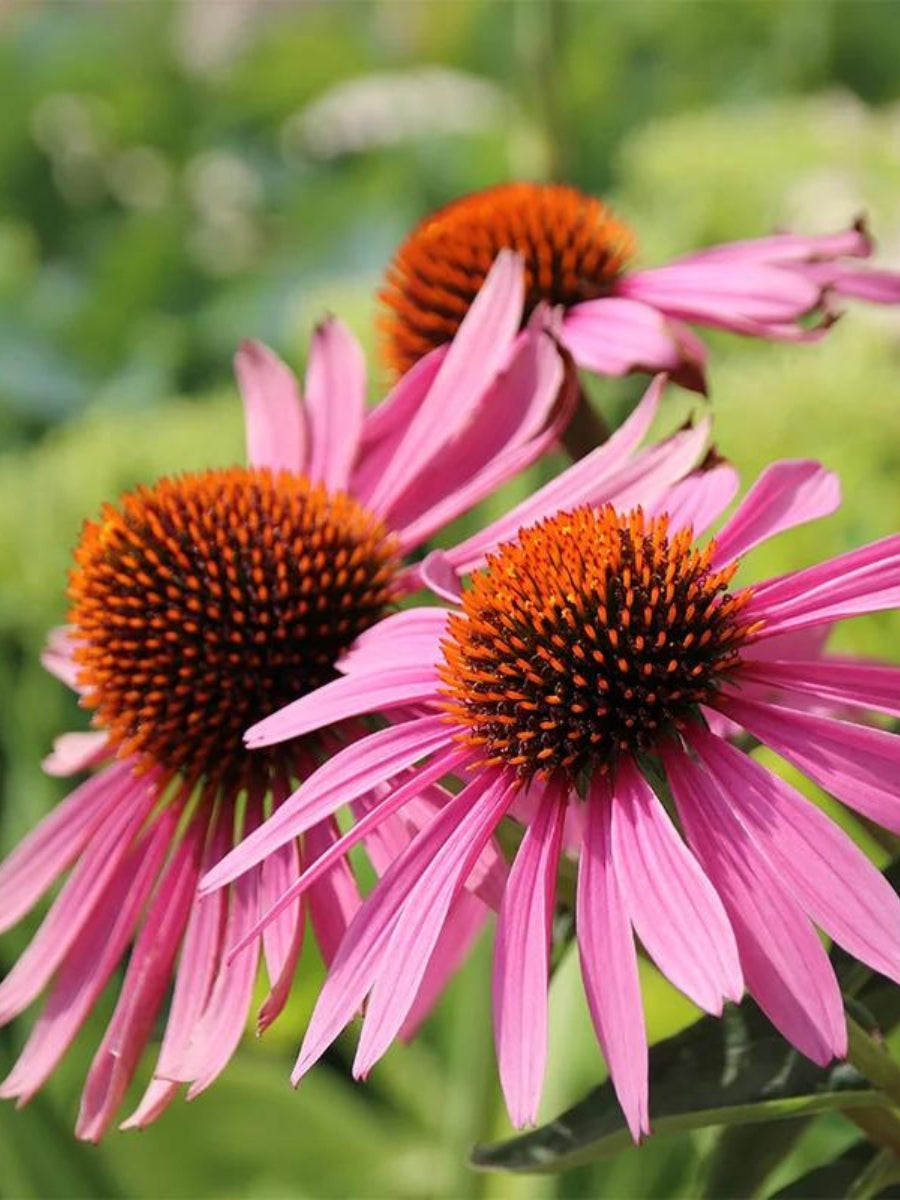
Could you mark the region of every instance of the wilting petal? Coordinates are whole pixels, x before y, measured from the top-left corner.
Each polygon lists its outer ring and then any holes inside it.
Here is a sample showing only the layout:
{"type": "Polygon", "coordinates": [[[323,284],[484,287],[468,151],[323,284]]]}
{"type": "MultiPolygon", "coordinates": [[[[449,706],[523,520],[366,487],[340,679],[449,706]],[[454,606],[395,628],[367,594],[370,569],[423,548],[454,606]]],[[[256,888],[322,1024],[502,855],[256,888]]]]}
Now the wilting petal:
{"type": "Polygon", "coordinates": [[[307,434],[305,417],[295,377],[288,367],[267,347],[256,341],[244,341],[235,359],[235,369],[243,402],[246,428],[247,458],[250,466],[270,469],[274,472],[283,470],[301,474],[305,471],[307,455],[307,434]]]}

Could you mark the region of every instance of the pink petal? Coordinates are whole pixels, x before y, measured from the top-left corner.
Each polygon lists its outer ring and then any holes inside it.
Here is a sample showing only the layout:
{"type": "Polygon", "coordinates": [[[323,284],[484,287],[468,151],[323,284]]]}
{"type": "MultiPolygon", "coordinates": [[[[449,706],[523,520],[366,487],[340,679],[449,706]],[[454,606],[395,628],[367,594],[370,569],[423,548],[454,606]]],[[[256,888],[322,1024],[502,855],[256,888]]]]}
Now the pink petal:
{"type": "Polygon", "coordinates": [[[48,672],[76,693],[80,690],[78,680],[81,669],[73,658],[74,638],[70,627],[59,627],[51,630],[46,645],[41,655],[42,664],[48,672]]]}
{"type": "Polygon", "coordinates": [[[237,952],[256,937],[296,899],[311,888],[327,873],[340,870],[351,848],[364,839],[370,838],[389,817],[418,796],[432,782],[472,759],[474,755],[464,755],[455,747],[436,755],[428,764],[421,766],[404,784],[392,790],[346,833],[332,844],[322,847],[320,853],[313,857],[311,853],[307,854],[308,864],[303,871],[260,917],[259,921],[246,932],[244,941],[235,945],[232,952],[237,952]]]}
{"type": "MultiPolygon", "coordinates": [[[[395,927],[397,917],[418,883],[427,878],[424,873],[447,842],[457,851],[463,866],[475,832],[480,833],[484,819],[493,828],[497,821],[498,796],[506,797],[506,785],[501,776],[485,779],[480,774],[448,804],[391,867],[364,903],[349,928],[322,988],[291,1078],[295,1085],[354,1016],[372,986],[379,971],[388,962],[384,952],[395,927]]],[[[400,1025],[409,1008],[408,1004],[400,1017],[400,1025]]],[[[415,999],[415,987],[409,1003],[415,999]]],[[[441,863],[447,863],[446,852],[441,863]]]]}
{"type": "Polygon", "coordinates": [[[398,706],[439,699],[440,680],[433,664],[420,664],[401,663],[391,669],[386,665],[377,674],[363,674],[359,672],[336,679],[301,697],[255,725],[245,735],[245,740],[250,750],[295,738],[328,725],[336,724],[350,717],[380,712],[398,706]]]}
{"type": "Polygon", "coordinates": [[[368,507],[380,514],[388,512],[404,491],[422,462],[431,459],[446,441],[467,424],[484,391],[505,363],[520,324],[524,299],[524,275],[520,256],[505,250],[500,252],[479,293],[471,305],[444,357],[432,386],[410,422],[408,428],[368,499],[368,507]]]}
{"type": "Polygon", "coordinates": [[[813,921],[852,955],[900,983],[900,900],[882,875],[839,827],[792,787],[750,757],[720,739],[699,730],[691,735],[691,744],[724,795],[728,796],[749,836],[753,838],[813,921]]]}
{"type": "MultiPolygon", "coordinates": [[[[312,925],[322,958],[327,967],[333,961],[349,925],[362,903],[353,872],[346,857],[339,857],[328,872],[321,875],[307,890],[307,899],[312,925]]],[[[340,832],[334,820],[326,820],[315,826],[305,836],[304,865],[307,869],[327,854],[340,841],[340,832]]]]}
{"type": "Polygon", "coordinates": [[[446,632],[447,609],[439,607],[416,607],[403,610],[387,617],[361,635],[339,661],[339,669],[346,674],[365,673],[395,663],[411,664],[436,662],[440,653],[440,643],[446,632]]]}
{"type": "Polygon", "coordinates": [[[592,1020],[608,1066],[610,1077],[635,1142],[650,1131],[648,1100],[648,1050],[635,947],[628,916],[613,863],[610,828],[614,799],[607,780],[597,776],[591,783],[587,798],[584,843],[578,873],[576,925],[581,970],[592,1020]]]}
{"type": "Polygon", "coordinates": [[[76,865],[34,937],[0,985],[0,1024],[5,1023],[24,1009],[46,985],[98,907],[106,907],[105,895],[146,816],[157,799],[155,778],[130,779],[130,788],[120,796],[120,805],[111,812],[107,811],[103,826],[94,830],[76,865]]]}
{"type": "MultiPolygon", "coordinates": [[[[373,983],[353,1070],[355,1078],[364,1077],[398,1034],[416,999],[452,905],[510,803],[513,783],[501,775],[479,789],[480,801],[473,810],[460,817],[454,829],[443,838],[403,902],[381,957],[381,964],[373,983]]],[[[412,857],[419,842],[430,844],[433,832],[444,814],[440,814],[414,841],[408,853],[412,857]]]]}
{"type": "Polygon", "coordinates": [[[511,1121],[516,1128],[535,1123],[546,1068],[549,956],[557,873],[566,808],[566,794],[548,789],[534,821],[528,826],[512,866],[500,911],[493,967],[493,1006],[495,1039],[501,1083],[511,1121]]]}
{"type": "Polygon", "coordinates": [[[229,882],[260,862],[281,845],[309,829],[339,808],[436,751],[443,749],[452,739],[452,732],[442,714],[413,720],[397,727],[388,727],[350,745],[326,761],[262,826],[247,837],[201,880],[200,890],[205,893],[229,882]]]}
{"type": "Polygon", "coordinates": [[[248,463],[252,467],[303,474],[306,466],[307,433],[305,416],[294,375],[278,356],[258,341],[245,340],[235,358],[235,370],[244,406],[248,463]]]}
{"type": "Polygon", "coordinates": [[[840,483],[836,475],[812,460],[784,460],[772,464],[763,471],[738,508],[716,538],[716,552],[712,566],[717,567],[742,556],[754,547],[784,531],[831,514],[839,508],[841,501],[840,483]]]}
{"type": "Polygon", "coordinates": [[[844,659],[829,656],[825,659],[778,661],[744,659],[741,670],[741,681],[749,680],[772,690],[825,700],[832,705],[851,705],[900,717],[900,667],[868,663],[862,660],[844,659]]]}
{"type": "Polygon", "coordinates": [[[452,978],[462,966],[472,949],[474,943],[484,928],[490,909],[478,898],[465,888],[456,897],[425,973],[415,1000],[399,1032],[402,1041],[411,1041],[434,1008],[452,978]]]}
{"type": "Polygon", "coordinates": [[[784,264],[825,261],[845,256],[868,257],[872,250],[872,243],[861,221],[847,229],[834,234],[810,236],[783,233],[717,245],[677,259],[682,266],[697,262],[784,264]]]}
{"type": "Polygon", "coordinates": [[[177,849],[158,887],[131,954],[117,1005],[100,1047],[94,1058],[82,1093],[76,1132],[80,1138],[96,1142],[103,1136],[124,1096],[152,1030],[171,978],[173,965],[189,916],[199,873],[202,842],[196,826],[177,849]]]}
{"type": "Polygon", "coordinates": [[[722,514],[736,495],[739,485],[739,474],[729,463],[721,462],[712,467],[701,466],[683,479],[676,483],[655,502],[644,506],[645,512],[649,515],[668,514],[670,531],[690,527],[696,537],[706,531],[722,514]]]}
{"type": "MultiPolygon", "coordinates": [[[[188,1100],[193,1099],[213,1082],[229,1062],[239,1042],[246,1024],[258,965],[260,944],[258,940],[236,958],[220,958],[218,971],[203,1012],[195,1026],[186,1052],[170,1071],[170,1079],[189,1083],[188,1100]]],[[[231,890],[231,902],[223,944],[227,947],[242,939],[245,930],[256,920],[259,871],[253,871],[236,881],[231,890]]]]}
{"type": "Polygon", "coordinates": [[[735,933],[747,987],[771,1021],[794,1046],[820,1066],[846,1053],[846,1026],[841,995],[829,959],[811,924],[746,832],[732,810],[730,797],[720,793],[711,778],[699,769],[685,753],[672,749],[664,751],[664,764],[687,838],[721,898],[735,933]]]}
{"type": "Polygon", "coordinates": [[[508,366],[480,396],[465,425],[441,443],[430,458],[423,457],[403,493],[381,514],[390,526],[402,532],[404,549],[417,545],[456,516],[468,509],[512,473],[507,463],[512,462],[517,470],[530,464],[540,451],[533,448],[553,445],[560,431],[560,421],[552,419],[563,379],[563,363],[555,342],[544,331],[528,331],[520,337],[508,366]]]}
{"type": "Polygon", "coordinates": [[[638,299],[611,296],[575,304],[565,313],[561,340],[580,366],[606,376],[620,376],[635,370],[653,373],[662,371],[673,374],[679,371],[688,355],[681,339],[679,329],[652,305],[645,304],[638,299]]]}
{"type": "Polygon", "coordinates": [[[74,732],[61,735],[54,740],[53,751],[42,761],[42,768],[48,775],[63,777],[90,769],[109,757],[109,740],[106,732],[74,732]]]}
{"type": "Polygon", "coordinates": [[[805,277],[833,294],[885,305],[895,305],[900,303],[900,273],[870,268],[859,268],[851,269],[840,263],[826,263],[805,267],[801,270],[805,277]]]}
{"type": "Polygon", "coordinates": [[[477,565],[490,550],[500,543],[515,537],[521,528],[534,523],[550,513],[582,503],[595,502],[594,494],[606,490],[604,485],[630,462],[632,453],[647,432],[656,414],[666,379],[660,375],[651,383],[640,403],[630,416],[608,441],[515,507],[507,514],[447,552],[447,559],[462,573],[477,565]]]}
{"type": "Polygon", "coordinates": [[[124,953],[145,902],[151,891],[170,845],[178,814],[171,810],[163,813],[142,844],[116,856],[114,870],[107,873],[101,902],[79,924],[77,935],[68,940],[65,957],[60,956],[59,968],[48,998],[14,1067],[0,1088],[0,1098],[16,1098],[23,1104],[40,1088],[55,1068],[83,1024],[124,953]]]}
{"type": "Polygon", "coordinates": [[[616,295],[628,297],[682,319],[704,323],[711,320],[727,328],[732,320],[757,322],[761,324],[791,322],[814,309],[819,301],[820,289],[797,272],[766,264],[731,261],[695,261],[687,263],[682,262],[624,275],[616,284],[616,295]]]}
{"type": "MultiPolygon", "coordinates": [[[[179,1085],[169,1078],[186,1051],[196,1023],[206,1005],[219,967],[229,895],[223,890],[208,896],[196,898],[192,906],[176,975],[171,1003],[156,1068],[156,1077],[150,1083],[136,1109],[122,1125],[122,1129],[143,1128],[157,1118],[179,1091],[179,1085]]],[[[204,856],[204,867],[208,868],[221,858],[230,839],[230,829],[220,815],[211,830],[204,856]]]]}
{"type": "Polygon", "coordinates": [[[618,771],[614,787],[611,833],[612,855],[624,903],[638,938],[665,975],[699,1007],[720,1016],[724,999],[739,1000],[743,993],[743,982],[735,940],[728,918],[713,887],[675,829],[658,799],[635,767],[624,760],[618,771]]]}
{"type": "Polygon", "coordinates": [[[364,422],[357,463],[351,477],[349,491],[369,508],[369,498],[395,454],[413,418],[426,398],[449,348],[448,344],[437,347],[418,361],[401,378],[383,401],[367,411],[364,422]]]}
{"type": "Polygon", "coordinates": [[[12,852],[0,867],[0,932],[12,927],[38,900],[79,855],[95,833],[126,800],[134,787],[133,762],[125,761],[115,763],[83,783],[55,808],[12,852]]]}
{"type": "MultiPolygon", "coordinates": [[[[305,916],[299,900],[287,908],[263,930],[263,948],[270,989],[257,1015],[257,1035],[262,1034],[281,1013],[287,1001],[303,945],[305,926],[305,916]]],[[[300,873],[300,861],[296,842],[288,842],[261,863],[259,882],[259,912],[266,912],[300,873]]]]}
{"type": "Polygon", "coordinates": [[[760,618],[766,622],[761,636],[770,636],[897,606],[900,602],[900,534],[892,536],[803,570],[794,572],[754,585],[752,599],[744,611],[747,618],[760,618]]]}
{"type": "Polygon", "coordinates": [[[418,574],[421,586],[428,588],[437,597],[451,603],[458,604],[462,597],[462,584],[460,576],[445,553],[439,549],[430,552],[418,566],[418,574]]]}
{"type": "Polygon", "coordinates": [[[366,405],[366,375],[364,358],[356,340],[347,328],[335,318],[329,318],[317,327],[312,340],[305,383],[305,392],[310,430],[309,463],[307,473],[312,480],[321,480],[331,489],[346,489],[360,444],[366,405]]]}
{"type": "Polygon", "coordinates": [[[802,713],[776,705],[723,696],[715,706],[848,806],[893,832],[900,833],[900,736],[828,717],[802,713]]]}

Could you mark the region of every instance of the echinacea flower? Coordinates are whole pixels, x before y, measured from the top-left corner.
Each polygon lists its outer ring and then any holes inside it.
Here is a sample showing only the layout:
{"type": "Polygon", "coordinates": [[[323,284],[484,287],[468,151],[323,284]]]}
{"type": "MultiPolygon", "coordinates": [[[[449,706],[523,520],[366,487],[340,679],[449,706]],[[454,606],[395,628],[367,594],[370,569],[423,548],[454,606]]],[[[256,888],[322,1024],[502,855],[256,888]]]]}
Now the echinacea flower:
{"type": "MultiPolygon", "coordinates": [[[[300,905],[292,905],[241,960],[229,968],[223,949],[244,935],[302,868],[338,839],[337,825],[327,818],[224,893],[196,902],[197,877],[269,814],[320,761],[364,730],[345,722],[260,755],[246,752],[241,735],[248,725],[333,678],[338,656],[420,579],[403,561],[404,554],[553,445],[566,407],[565,368],[553,338],[536,321],[521,335],[522,265],[509,254],[501,256],[452,345],[418,365],[378,407],[366,412],[363,354],[338,321],[326,320],[313,337],[303,400],[289,370],[266,348],[248,342],[236,358],[245,409],[249,466],[203,471],[136,489],[84,527],[70,579],[70,625],[52,639],[45,661],[93,714],[94,731],[62,736],[46,766],[55,774],[97,769],[0,865],[0,929],[14,925],[59,880],[63,885],[41,927],[0,986],[0,1022],[8,1022],[47,990],[46,1002],[0,1093],[24,1103],[48,1078],[133,942],[115,1010],[84,1085],[77,1131],[88,1140],[100,1138],[121,1102],[172,982],[174,989],[154,1080],[128,1123],[142,1126],[163,1110],[184,1080],[193,1096],[209,1085],[229,1061],[246,1021],[261,952],[272,984],[259,1021],[267,1026],[283,1007],[301,948],[307,908],[324,959],[331,958],[360,897],[348,864],[339,864],[300,905]]],[[[416,813],[408,813],[366,843],[374,867],[380,871],[408,841],[416,813]]],[[[478,929],[485,907],[473,897],[448,937],[450,951],[478,929]]],[[[417,812],[420,823],[444,796],[424,791],[417,812]]],[[[443,966],[423,984],[422,1005],[439,990],[443,966]]]]}
{"type": "MultiPolygon", "coordinates": [[[[280,814],[228,857],[205,883],[222,883],[279,846],[278,829],[332,811],[366,788],[384,784],[386,796],[365,821],[397,812],[420,785],[453,771],[464,786],[400,854],[353,919],[319,997],[293,1077],[298,1080],[367,1001],[354,1072],[363,1077],[392,1042],[433,956],[447,915],[500,822],[510,814],[525,826],[499,906],[493,978],[495,1035],[502,1086],[515,1125],[534,1121],[546,1065],[548,951],[560,854],[577,853],[576,932],[590,1013],[633,1137],[649,1130],[648,1057],[634,938],[668,978],[701,1008],[715,1014],[747,989],[786,1038],[817,1064],[847,1053],[842,996],[816,927],[873,968],[900,982],[900,899],[846,834],[809,800],[728,737],[733,728],[752,735],[852,809],[893,832],[900,832],[900,735],[834,714],[900,713],[900,668],[802,653],[810,634],[843,619],[900,605],[900,535],[778,578],[733,587],[734,574],[753,548],[782,530],[831,512],[840,501],[837,480],[813,462],[783,462],[766,470],[714,540],[696,541],[727,504],[723,490],[680,484],[664,507],[581,506],[534,523],[494,550],[454,607],[405,611],[366,631],[344,663],[347,674],[249,731],[248,743],[261,747],[362,711],[398,681],[415,675],[419,715],[353,745],[313,776],[280,814]],[[397,783],[398,770],[415,765],[413,776],[397,783]]],[[[293,899],[328,866],[326,855],[285,894],[293,899]]]]}
{"type": "Polygon", "coordinates": [[[666,371],[685,386],[704,390],[705,347],[689,325],[709,326],[763,339],[802,340],[818,337],[830,320],[833,300],[848,296],[882,304],[900,304],[900,273],[863,268],[852,260],[869,257],[874,247],[861,221],[844,232],[816,237],[782,234],[712,247],[655,268],[633,269],[637,242],[630,228],[601,200],[561,184],[514,183],[498,185],[457,199],[425,218],[395,253],[381,295],[384,306],[382,329],[386,358],[397,371],[405,371],[425,353],[451,338],[500,248],[516,249],[526,261],[526,312],[541,303],[563,307],[561,339],[579,366],[613,377],[633,371],[666,371]],[[813,314],[822,319],[816,328],[803,319],[813,314]]]}

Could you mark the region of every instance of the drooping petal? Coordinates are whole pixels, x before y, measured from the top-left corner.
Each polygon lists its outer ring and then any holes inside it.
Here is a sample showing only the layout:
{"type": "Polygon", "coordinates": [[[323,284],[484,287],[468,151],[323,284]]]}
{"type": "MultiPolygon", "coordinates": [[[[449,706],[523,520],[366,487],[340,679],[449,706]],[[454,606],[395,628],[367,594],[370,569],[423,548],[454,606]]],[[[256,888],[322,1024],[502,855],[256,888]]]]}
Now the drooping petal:
{"type": "MultiPolygon", "coordinates": [[[[143,1128],[157,1118],[179,1092],[181,1086],[170,1078],[185,1053],[197,1020],[205,1007],[219,967],[228,905],[228,891],[220,890],[208,896],[196,897],[192,906],[177,968],[169,1013],[157,1062],[155,1074],[135,1110],[121,1125],[122,1129],[143,1128]]],[[[202,865],[207,869],[221,858],[230,840],[230,831],[220,813],[213,818],[202,865]]]]}
{"type": "Polygon", "coordinates": [[[501,1084],[512,1123],[516,1128],[535,1123],[546,1068],[547,1040],[549,954],[557,873],[566,808],[566,795],[548,787],[534,821],[528,825],[510,872],[498,920],[493,969],[493,1006],[495,1039],[501,1084]]]}
{"type": "Polygon", "coordinates": [[[232,950],[239,951],[252,940],[294,900],[317,885],[318,881],[329,873],[340,870],[350,850],[363,839],[369,840],[380,831],[380,827],[402,807],[420,797],[422,791],[440,777],[460,767],[474,756],[461,754],[455,747],[447,751],[437,753],[427,765],[420,766],[406,781],[384,795],[349,831],[329,845],[322,845],[320,853],[310,859],[304,870],[246,933],[242,942],[236,944],[232,950]]]}
{"type": "Polygon", "coordinates": [[[12,927],[40,898],[53,883],[74,861],[111,814],[119,808],[134,786],[133,763],[125,761],[115,763],[80,785],[62,802],[17,846],[0,867],[0,932],[12,927]]]}
{"type": "Polygon", "coordinates": [[[248,340],[243,342],[235,360],[235,369],[244,407],[248,464],[252,467],[303,474],[307,459],[307,437],[306,420],[295,377],[279,357],[261,343],[248,340]]]}
{"type": "Polygon", "coordinates": [[[615,781],[611,828],[612,854],[623,900],[636,933],[650,955],[670,981],[706,1011],[721,1015],[723,1000],[739,1000],[743,992],[743,981],[734,936],[728,918],[712,885],[676,831],[653,791],[633,765],[625,761],[619,768],[615,781]]]}
{"type": "Polygon", "coordinates": [[[820,288],[796,272],[773,265],[735,261],[695,261],[688,263],[682,262],[623,275],[615,286],[616,295],[627,297],[687,321],[710,322],[728,328],[732,320],[757,322],[761,324],[791,322],[814,309],[820,300],[820,288]]]}
{"type": "Polygon", "coordinates": [[[481,830],[483,820],[495,824],[501,818],[495,806],[499,789],[505,798],[505,786],[479,776],[460,792],[434,819],[392,866],[369,896],[351,924],[326,979],[313,1013],[291,1079],[296,1084],[358,1011],[384,962],[384,951],[395,927],[396,918],[413,889],[444,844],[450,840],[464,863],[466,842],[471,843],[473,830],[481,830]]]}
{"type": "Polygon", "coordinates": [[[443,747],[453,738],[443,715],[419,718],[396,727],[388,727],[350,745],[332,757],[286,801],[273,814],[262,826],[247,837],[201,880],[200,891],[207,892],[236,878],[287,841],[298,836],[338,809],[443,747]]]}
{"type": "Polygon", "coordinates": [[[95,1142],[103,1136],[124,1096],[152,1030],[171,978],[172,967],[186,927],[199,874],[202,848],[202,830],[196,822],[176,851],[156,890],[143,925],[133,947],[116,1009],[93,1061],[82,1093],[76,1130],[77,1136],[95,1142]]]}
{"type": "Polygon", "coordinates": [[[849,268],[840,262],[815,264],[801,268],[804,276],[832,294],[884,305],[895,305],[900,303],[900,272],[874,268],[849,268]]]}
{"type": "Polygon", "coordinates": [[[583,848],[578,872],[576,921],[580,965],[591,1016],[610,1073],[610,1077],[635,1142],[650,1131],[648,1091],[648,1048],[634,939],[612,858],[611,819],[614,799],[607,781],[600,776],[591,783],[587,798],[583,848]]]}
{"type": "Polygon", "coordinates": [[[446,440],[467,424],[484,391],[505,363],[520,323],[524,298],[524,277],[521,259],[511,251],[501,251],[461,324],[441,363],[429,392],[413,416],[408,427],[368,498],[368,506],[378,514],[388,512],[407,487],[422,461],[432,457],[446,440]]]}
{"type": "MultiPolygon", "coordinates": [[[[288,998],[304,940],[305,916],[300,902],[296,901],[285,908],[278,918],[269,923],[263,932],[263,949],[270,989],[260,1008],[257,1018],[257,1034],[264,1032],[280,1014],[288,998]]],[[[259,912],[266,912],[300,874],[300,860],[296,842],[292,841],[285,844],[264,860],[260,867],[259,888],[259,912]]]]}
{"type": "Polygon", "coordinates": [[[77,934],[69,940],[51,989],[23,1050],[9,1075],[0,1086],[0,1098],[16,1098],[23,1104],[40,1088],[55,1068],[80,1029],[124,953],[144,905],[156,881],[174,832],[176,814],[170,811],[162,814],[140,845],[126,845],[126,852],[115,857],[113,870],[106,875],[102,904],[95,906],[79,924],[77,934]]]}
{"type": "MultiPolygon", "coordinates": [[[[258,939],[233,959],[226,954],[220,957],[217,973],[204,1009],[195,1025],[184,1056],[170,1069],[170,1079],[189,1083],[188,1099],[193,1099],[214,1082],[231,1058],[244,1030],[250,1008],[259,958],[260,943],[258,939]]],[[[246,929],[257,919],[259,870],[249,872],[236,881],[230,889],[230,906],[224,938],[225,949],[241,940],[246,929]]]]}
{"type": "Polygon", "coordinates": [[[358,343],[343,323],[330,316],[316,328],[311,344],[305,384],[305,393],[310,431],[307,475],[313,480],[321,480],[331,489],[346,489],[358,453],[366,405],[366,375],[364,358],[358,343]]]}
{"type": "Polygon", "coordinates": [[[859,726],[847,721],[800,712],[770,703],[762,704],[750,699],[723,695],[715,706],[848,806],[893,832],[900,833],[900,736],[878,729],[859,726]]]}
{"type": "Polygon", "coordinates": [[[461,967],[485,926],[490,910],[480,898],[464,887],[454,901],[425,973],[415,1000],[398,1034],[401,1040],[410,1042],[430,1014],[453,977],[461,967]]]}
{"type": "MultiPolygon", "coordinates": [[[[635,370],[651,373],[664,372],[676,376],[685,363],[693,360],[692,347],[685,344],[678,325],[669,321],[658,309],[637,299],[610,296],[575,304],[566,312],[563,323],[562,341],[580,366],[606,376],[620,376],[635,370]]],[[[702,378],[702,362],[694,365],[702,378]]]]}
{"type": "Polygon", "coordinates": [[[667,747],[663,755],[665,769],[688,840],[723,902],[736,937],[747,988],[776,1027],[797,1048],[820,1066],[846,1053],[846,1030],[841,993],[826,953],[807,917],[745,831],[731,808],[729,797],[720,793],[712,779],[679,750],[667,747]]]}
{"type": "Polygon", "coordinates": [[[99,908],[105,908],[107,889],[118,871],[156,797],[155,778],[131,779],[123,804],[107,814],[104,825],[94,831],[72,872],[30,943],[0,985],[0,1024],[5,1023],[24,1009],[40,992],[63,961],[85,925],[99,908]]]}
{"type": "Polygon", "coordinates": [[[746,262],[766,264],[788,264],[829,260],[845,256],[866,258],[872,251],[872,242],[862,221],[858,221],[849,228],[833,234],[806,236],[790,233],[780,233],[768,236],[725,243],[694,252],[677,260],[682,265],[698,262],[746,262]]]}
{"type": "MultiPolygon", "coordinates": [[[[500,775],[480,787],[478,805],[460,817],[456,827],[443,838],[405,899],[394,921],[373,983],[353,1070],[355,1078],[364,1077],[398,1034],[418,995],[428,966],[441,935],[451,906],[510,803],[514,782],[500,775]]],[[[429,843],[431,831],[442,821],[442,812],[414,841],[408,853],[412,856],[419,841],[429,843]]]]}
{"type": "MultiPolygon", "coordinates": [[[[350,923],[362,903],[355,877],[347,859],[342,856],[337,857],[328,871],[323,873],[310,885],[306,894],[312,926],[323,961],[328,967],[333,960],[350,923]]],[[[334,820],[326,820],[313,827],[305,836],[303,863],[306,868],[323,858],[340,840],[340,832],[334,820]]]]}
{"type": "Polygon", "coordinates": [[[878,870],[843,831],[819,809],[779,777],[725,741],[698,729],[691,736],[691,744],[724,795],[728,796],[743,825],[769,859],[814,922],[855,957],[900,983],[900,899],[878,870]]]}
{"type": "Polygon", "coordinates": [[[740,557],[759,544],[784,531],[831,514],[841,505],[841,491],[838,477],[813,460],[783,460],[770,465],[763,471],[728,522],[716,537],[716,552],[712,563],[713,569],[740,557]]]}

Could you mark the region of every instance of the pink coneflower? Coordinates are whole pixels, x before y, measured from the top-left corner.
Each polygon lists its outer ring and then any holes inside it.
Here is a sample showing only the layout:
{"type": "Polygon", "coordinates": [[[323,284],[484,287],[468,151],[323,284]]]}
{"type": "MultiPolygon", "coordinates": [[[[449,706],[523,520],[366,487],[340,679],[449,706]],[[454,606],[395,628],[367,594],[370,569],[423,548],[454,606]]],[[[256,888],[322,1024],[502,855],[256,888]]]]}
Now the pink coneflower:
{"type": "Polygon", "coordinates": [[[900,303],[900,274],[858,267],[852,260],[870,256],[873,246],[861,221],[845,232],[815,238],[784,234],[714,247],[655,268],[632,270],[636,244],[632,230],[601,200],[560,184],[509,183],[464,196],[426,217],[395,253],[383,291],[382,335],[386,359],[398,371],[406,370],[431,349],[451,339],[500,248],[518,250],[526,264],[526,312],[541,303],[563,307],[562,340],[580,366],[613,377],[635,370],[668,372],[686,386],[704,389],[705,347],[688,325],[716,327],[764,339],[801,340],[818,337],[825,325],[801,320],[815,314],[830,321],[832,301],[847,296],[885,304],[900,303]]]}
{"type": "MultiPolygon", "coordinates": [[[[53,639],[45,661],[93,713],[94,731],[63,736],[46,765],[60,775],[98,767],[0,866],[0,928],[12,927],[68,871],[60,892],[29,946],[0,986],[0,1022],[8,1022],[48,989],[46,1003],[0,1094],[26,1101],[48,1078],[133,942],[116,1008],[82,1093],[77,1133],[92,1140],[102,1136],[123,1097],[174,977],[174,991],[154,1079],[128,1124],[144,1125],[164,1109],[184,1081],[195,1096],[224,1069],[244,1029],[261,952],[272,984],[258,1021],[265,1028],[284,1005],[301,946],[307,909],[324,959],[329,962],[360,899],[349,865],[342,863],[272,924],[241,961],[228,968],[223,949],[243,936],[301,870],[339,838],[336,823],[327,817],[224,893],[196,902],[196,881],[242,836],[261,823],[327,755],[367,730],[344,721],[260,755],[246,753],[241,737],[246,726],[332,679],[339,655],[419,580],[419,570],[403,567],[404,555],[554,443],[568,404],[564,364],[553,339],[536,321],[521,335],[522,265],[509,253],[500,258],[452,345],[418,365],[380,406],[366,412],[363,355],[339,322],[326,321],[314,335],[303,400],[289,370],[260,344],[245,344],[235,361],[246,413],[249,465],[180,476],[129,493],[84,528],[70,580],[70,625],[53,639]]],[[[446,795],[425,789],[415,809],[377,831],[366,846],[376,870],[383,870],[446,795]]],[[[425,1009],[484,916],[484,905],[472,895],[448,931],[443,964],[424,981],[419,1006],[425,1009]]],[[[378,796],[361,796],[358,815],[378,796]]],[[[615,464],[625,470],[627,448],[615,464]]]]}
{"type": "MultiPolygon", "coordinates": [[[[715,1014],[747,988],[783,1035],[817,1064],[847,1053],[841,994],[816,926],[876,970],[900,981],[900,899],[844,832],[785,781],[727,739],[732,728],[752,734],[854,810],[900,833],[900,736],[837,717],[834,709],[900,714],[900,669],[820,656],[809,633],[842,619],[900,604],[900,535],[780,578],[732,588],[735,571],[753,547],[785,529],[832,511],[839,501],[836,479],[813,462],[785,462],[767,469],[714,541],[694,540],[724,508],[722,493],[680,485],[667,508],[578,507],[530,526],[492,553],[456,607],[402,612],[366,632],[346,660],[347,675],[250,730],[248,743],[262,748],[381,703],[395,680],[411,679],[422,715],[360,742],[333,758],[283,809],[208,876],[204,886],[225,882],[279,847],[285,835],[378,785],[393,785],[367,823],[396,812],[427,782],[453,771],[465,785],[398,858],[353,919],[319,998],[294,1073],[297,1081],[368,999],[354,1071],[363,1076],[391,1044],[432,960],[448,913],[501,820],[511,814],[526,825],[500,901],[493,981],[495,1032],[501,1082],[516,1126],[535,1120],[545,1067],[548,958],[558,863],[564,845],[578,852],[577,937],[586,995],[611,1076],[635,1139],[649,1129],[647,1045],[637,971],[635,936],[669,979],[704,1010],[715,1014]],[[415,765],[415,774],[397,784],[398,772],[415,765]]],[[[286,894],[293,899],[328,866],[326,855],[286,894]]],[[[364,832],[362,825],[343,839],[343,849],[364,832]]]]}

